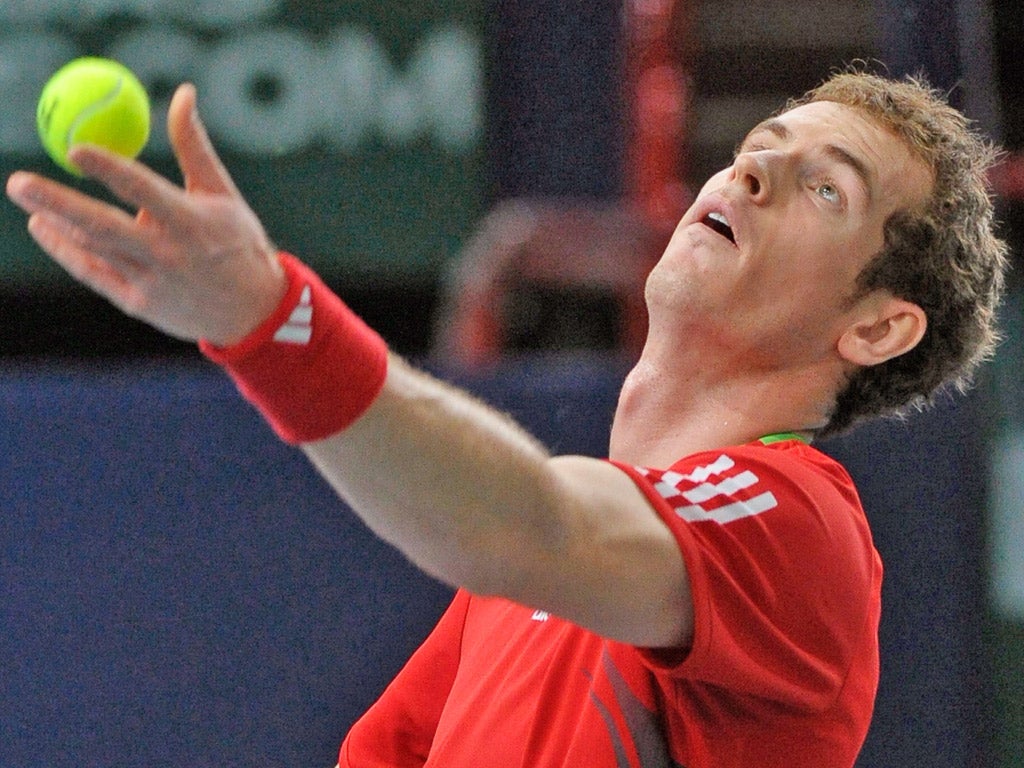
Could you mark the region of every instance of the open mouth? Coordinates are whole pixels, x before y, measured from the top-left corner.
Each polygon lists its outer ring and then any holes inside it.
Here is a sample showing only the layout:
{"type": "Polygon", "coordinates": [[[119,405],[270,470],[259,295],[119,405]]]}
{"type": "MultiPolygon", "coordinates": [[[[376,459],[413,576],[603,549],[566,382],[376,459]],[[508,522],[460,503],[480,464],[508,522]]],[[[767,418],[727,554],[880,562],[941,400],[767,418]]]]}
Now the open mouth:
{"type": "Polygon", "coordinates": [[[735,237],[731,228],[725,216],[719,212],[710,212],[702,221],[702,223],[715,231],[735,244],[735,237]]]}

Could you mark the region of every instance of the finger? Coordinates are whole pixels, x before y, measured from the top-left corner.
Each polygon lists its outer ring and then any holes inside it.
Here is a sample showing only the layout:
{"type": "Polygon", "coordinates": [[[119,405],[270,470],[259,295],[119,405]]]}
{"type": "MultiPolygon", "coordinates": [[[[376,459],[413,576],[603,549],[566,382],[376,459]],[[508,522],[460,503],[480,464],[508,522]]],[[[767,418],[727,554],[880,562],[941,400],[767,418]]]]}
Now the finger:
{"type": "Polygon", "coordinates": [[[74,278],[110,300],[118,306],[129,306],[135,289],[126,271],[139,269],[126,259],[117,264],[106,258],[100,258],[76,242],[73,236],[69,236],[66,221],[42,212],[31,215],[27,228],[38,245],[74,278]]]}
{"type": "Polygon", "coordinates": [[[187,229],[191,223],[189,217],[193,213],[184,190],[140,162],[128,159],[96,146],[80,143],[69,150],[68,157],[86,176],[102,183],[120,200],[136,210],[147,209],[153,218],[169,226],[187,229]]]}
{"type": "Polygon", "coordinates": [[[33,173],[22,171],[15,171],[8,179],[6,187],[6,193],[11,200],[25,211],[29,213],[45,205],[45,198],[43,194],[48,187],[57,186],[56,183],[42,176],[33,173]]]}
{"type": "Polygon", "coordinates": [[[81,242],[88,238],[89,246],[93,251],[129,252],[141,257],[145,255],[145,230],[137,224],[133,217],[118,207],[98,200],[41,176],[18,171],[8,179],[7,192],[10,199],[30,214],[45,213],[47,222],[61,220],[61,228],[67,237],[72,228],[77,228],[81,242]]]}
{"type": "Polygon", "coordinates": [[[90,260],[108,263],[128,279],[148,268],[146,262],[134,255],[134,249],[122,249],[112,246],[108,240],[104,238],[97,246],[97,240],[94,234],[73,224],[62,217],[44,211],[32,215],[29,219],[29,232],[33,237],[48,253],[73,251],[88,255],[90,260]]]}
{"type": "Polygon", "coordinates": [[[168,114],[168,135],[184,177],[186,189],[228,194],[239,196],[237,188],[215,150],[198,112],[196,88],[187,82],[179,87],[172,98],[168,114]]]}

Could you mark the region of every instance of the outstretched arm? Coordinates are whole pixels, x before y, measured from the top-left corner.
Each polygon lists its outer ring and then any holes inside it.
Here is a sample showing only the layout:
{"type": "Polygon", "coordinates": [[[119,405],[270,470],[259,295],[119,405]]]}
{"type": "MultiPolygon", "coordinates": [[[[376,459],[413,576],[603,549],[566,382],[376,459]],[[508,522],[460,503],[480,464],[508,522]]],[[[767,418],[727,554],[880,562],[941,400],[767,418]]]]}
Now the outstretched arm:
{"type": "MultiPolygon", "coordinates": [[[[675,646],[689,642],[693,615],[683,558],[669,530],[627,476],[606,462],[580,457],[553,458],[521,429],[485,405],[392,357],[382,391],[358,420],[347,429],[302,447],[326,478],[374,531],[400,549],[422,568],[445,581],[484,594],[497,594],[555,613],[612,638],[647,646],[675,646]]],[[[29,230],[40,246],[74,276],[127,312],[178,338],[203,339],[223,347],[243,339],[273,313],[288,287],[276,251],[214,152],[196,110],[194,88],[183,85],[173,99],[168,119],[169,135],[185,179],[182,189],[142,165],[93,148],[79,147],[72,151],[73,162],[139,213],[135,215],[33,174],[18,172],[8,182],[8,196],[29,213],[29,230]]]]}

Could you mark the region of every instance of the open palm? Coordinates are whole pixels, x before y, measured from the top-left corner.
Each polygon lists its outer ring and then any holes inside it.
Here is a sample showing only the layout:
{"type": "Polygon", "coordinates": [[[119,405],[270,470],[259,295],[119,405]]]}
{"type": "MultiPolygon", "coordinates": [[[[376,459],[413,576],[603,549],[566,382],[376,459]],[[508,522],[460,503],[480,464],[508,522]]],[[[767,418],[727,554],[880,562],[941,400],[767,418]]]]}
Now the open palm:
{"type": "Polygon", "coordinates": [[[276,250],[216,154],[197,112],[195,87],[185,83],[175,93],[168,113],[168,134],[185,182],[180,187],[143,165],[92,146],[76,146],[68,156],[90,177],[102,183],[135,214],[43,177],[23,171],[12,174],[7,185],[8,196],[29,214],[28,228],[35,241],[70,274],[126,312],[179,339],[207,339],[214,344],[229,344],[242,338],[273,310],[284,291],[284,278],[276,258],[276,250]]]}

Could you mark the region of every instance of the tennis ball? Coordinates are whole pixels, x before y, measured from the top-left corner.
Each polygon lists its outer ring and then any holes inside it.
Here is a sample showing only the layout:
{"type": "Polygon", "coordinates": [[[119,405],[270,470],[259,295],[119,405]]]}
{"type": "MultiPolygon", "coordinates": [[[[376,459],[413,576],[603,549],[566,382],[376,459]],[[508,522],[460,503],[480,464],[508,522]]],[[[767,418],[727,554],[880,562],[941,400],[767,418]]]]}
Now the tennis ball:
{"type": "Polygon", "coordinates": [[[101,146],[127,157],[135,157],[147,142],[150,129],[149,101],[144,88],[136,77],[127,67],[113,60],[96,57],[82,57],[68,62],[53,75],[41,92],[37,112],[37,126],[44,149],[57,164],[72,174],[80,177],[82,172],[67,159],[67,151],[76,144],[89,143],[101,146]]]}

